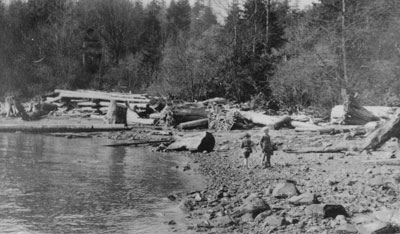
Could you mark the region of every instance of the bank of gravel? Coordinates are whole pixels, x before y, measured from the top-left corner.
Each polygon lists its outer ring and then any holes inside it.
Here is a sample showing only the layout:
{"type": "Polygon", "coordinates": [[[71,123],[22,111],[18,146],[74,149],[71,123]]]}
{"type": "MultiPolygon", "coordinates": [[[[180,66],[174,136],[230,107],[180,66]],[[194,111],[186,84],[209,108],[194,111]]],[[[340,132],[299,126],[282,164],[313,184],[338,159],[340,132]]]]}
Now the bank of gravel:
{"type": "MultiPolygon", "coordinates": [[[[187,154],[199,167],[200,172],[208,178],[207,186],[202,190],[188,194],[180,203],[181,209],[186,212],[188,223],[188,232],[217,233],[378,233],[397,233],[400,218],[393,220],[393,215],[399,215],[397,208],[400,204],[398,197],[398,188],[400,171],[395,161],[389,160],[391,164],[374,162],[373,159],[388,159],[396,156],[389,151],[396,144],[390,141],[384,152],[378,152],[371,155],[362,154],[350,156],[343,154],[287,154],[278,150],[272,158],[273,168],[261,169],[260,151],[253,154],[250,159],[252,169],[248,170],[243,164],[239,147],[242,131],[221,133],[214,133],[217,143],[215,152],[187,154]]],[[[283,147],[298,147],[317,146],[344,139],[346,135],[326,136],[296,133],[291,129],[281,131],[272,131],[272,139],[283,143],[283,147]]],[[[261,135],[260,130],[252,130],[253,140],[257,141],[261,135]]]]}

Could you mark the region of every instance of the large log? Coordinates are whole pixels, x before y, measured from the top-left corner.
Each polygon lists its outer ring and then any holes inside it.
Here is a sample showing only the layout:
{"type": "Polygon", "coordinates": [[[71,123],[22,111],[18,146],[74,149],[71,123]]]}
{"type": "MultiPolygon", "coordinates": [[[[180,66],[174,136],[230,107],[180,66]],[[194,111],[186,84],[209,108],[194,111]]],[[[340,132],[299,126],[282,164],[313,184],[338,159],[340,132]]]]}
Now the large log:
{"type": "Polygon", "coordinates": [[[367,136],[363,145],[362,150],[374,150],[380,147],[387,141],[391,138],[394,137],[400,139],[400,110],[398,110],[393,118],[388,121],[384,123],[367,136]]]}
{"type": "Polygon", "coordinates": [[[206,119],[201,119],[192,121],[184,122],[186,123],[181,123],[178,125],[178,129],[182,130],[187,129],[204,128],[208,128],[208,118],[204,118],[206,119]]]}
{"type": "Polygon", "coordinates": [[[114,100],[124,102],[129,101],[127,102],[147,103],[151,100],[145,96],[147,95],[139,94],[134,94],[112,93],[96,91],[86,90],[79,90],[75,91],[65,90],[56,89],[55,91],[57,94],[58,92],[60,97],[69,98],[89,99],[108,100],[114,100]]]}
{"type": "Polygon", "coordinates": [[[294,128],[291,123],[292,119],[291,117],[287,116],[283,116],[282,118],[275,122],[273,126],[275,130],[278,130],[284,127],[290,128],[292,129],[294,128]]]}
{"type": "Polygon", "coordinates": [[[131,108],[127,108],[126,117],[126,121],[127,125],[141,124],[146,125],[152,125],[154,124],[154,120],[153,119],[149,119],[141,118],[139,116],[135,111],[135,110],[131,108]]]}
{"type": "Polygon", "coordinates": [[[351,142],[345,141],[347,142],[340,142],[330,145],[319,147],[304,147],[297,149],[284,149],[283,151],[287,153],[294,153],[298,154],[303,153],[301,154],[308,153],[337,153],[351,151],[358,151],[360,143],[358,142],[351,142]]]}
{"type": "Polygon", "coordinates": [[[185,103],[185,104],[170,106],[166,106],[162,112],[162,114],[161,119],[165,119],[166,123],[167,126],[171,126],[175,127],[179,124],[185,122],[197,120],[207,118],[207,114],[206,109],[203,105],[200,105],[196,103],[185,103]]]}
{"type": "Polygon", "coordinates": [[[53,125],[31,124],[0,124],[0,132],[17,132],[38,133],[61,132],[97,132],[112,131],[116,131],[131,130],[132,128],[125,127],[124,125],[67,125],[53,125]]]}
{"type": "Polygon", "coordinates": [[[280,120],[280,117],[276,116],[270,116],[260,113],[258,113],[250,111],[240,111],[240,114],[245,118],[256,124],[262,125],[269,126],[273,127],[276,122],[280,120]]]}
{"type": "Polygon", "coordinates": [[[167,150],[188,150],[193,152],[197,152],[197,151],[201,152],[205,151],[209,152],[212,151],[215,145],[215,140],[214,136],[210,133],[208,132],[204,132],[204,133],[193,135],[188,135],[184,137],[181,137],[177,138],[175,142],[168,146],[167,150]]]}

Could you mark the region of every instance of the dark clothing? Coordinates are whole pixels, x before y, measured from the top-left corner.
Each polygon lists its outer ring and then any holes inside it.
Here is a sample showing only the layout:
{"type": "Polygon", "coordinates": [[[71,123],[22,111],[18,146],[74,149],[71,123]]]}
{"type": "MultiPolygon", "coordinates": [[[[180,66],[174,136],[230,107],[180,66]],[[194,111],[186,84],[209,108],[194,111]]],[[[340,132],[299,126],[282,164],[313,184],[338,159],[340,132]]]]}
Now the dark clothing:
{"type": "Polygon", "coordinates": [[[270,136],[268,135],[263,135],[260,141],[260,143],[261,149],[263,153],[272,155],[274,150],[273,147],[272,142],[271,144],[270,136]]]}

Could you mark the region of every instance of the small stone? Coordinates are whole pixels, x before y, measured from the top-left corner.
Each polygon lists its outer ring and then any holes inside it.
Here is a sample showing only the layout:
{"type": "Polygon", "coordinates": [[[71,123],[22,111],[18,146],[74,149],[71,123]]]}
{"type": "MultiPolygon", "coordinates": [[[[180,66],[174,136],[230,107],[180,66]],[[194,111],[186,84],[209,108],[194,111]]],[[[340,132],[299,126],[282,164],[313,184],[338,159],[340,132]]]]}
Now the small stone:
{"type": "Polygon", "coordinates": [[[183,167],[183,171],[186,171],[191,169],[192,168],[188,165],[186,165],[183,167]]]}
{"type": "Polygon", "coordinates": [[[183,211],[187,213],[193,210],[194,206],[193,201],[189,200],[182,200],[180,204],[179,203],[179,208],[183,211]]]}
{"type": "Polygon", "coordinates": [[[220,216],[222,217],[218,217],[213,220],[213,224],[215,224],[215,226],[220,227],[228,227],[234,224],[234,222],[231,217],[227,216],[220,216]]]}
{"type": "Polygon", "coordinates": [[[265,211],[257,215],[254,220],[255,223],[261,223],[264,219],[265,221],[265,218],[271,215],[272,215],[272,210],[269,210],[265,211]]]}
{"type": "Polygon", "coordinates": [[[241,218],[241,220],[243,223],[247,223],[252,222],[256,219],[254,219],[252,214],[248,213],[246,214],[244,214],[241,218]]]}
{"type": "Polygon", "coordinates": [[[174,220],[170,220],[168,223],[168,225],[176,225],[176,222],[174,220]]]}
{"type": "Polygon", "coordinates": [[[169,195],[167,198],[171,201],[175,201],[176,200],[176,196],[174,195],[169,195]]]}
{"type": "Polygon", "coordinates": [[[347,223],[346,218],[344,215],[337,215],[335,219],[335,220],[337,223],[342,225],[347,223]]]}
{"type": "Polygon", "coordinates": [[[267,217],[266,218],[264,221],[265,227],[266,225],[270,226],[273,226],[278,227],[286,224],[287,223],[284,217],[276,215],[272,215],[267,217]]]}
{"type": "Polygon", "coordinates": [[[357,228],[353,225],[349,224],[345,223],[347,224],[343,224],[336,229],[335,232],[337,234],[357,234],[358,232],[357,228]]]}
{"type": "Polygon", "coordinates": [[[201,193],[196,193],[194,199],[195,201],[199,201],[198,202],[203,200],[203,199],[200,194],[201,193]]]}

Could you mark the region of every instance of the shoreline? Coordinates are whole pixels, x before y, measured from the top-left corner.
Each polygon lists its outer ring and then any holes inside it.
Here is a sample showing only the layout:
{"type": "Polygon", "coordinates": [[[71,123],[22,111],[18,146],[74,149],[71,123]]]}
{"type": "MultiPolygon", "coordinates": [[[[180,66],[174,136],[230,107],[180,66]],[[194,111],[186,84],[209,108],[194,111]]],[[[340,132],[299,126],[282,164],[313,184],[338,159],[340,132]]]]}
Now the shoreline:
{"type": "MultiPolygon", "coordinates": [[[[278,150],[271,159],[273,168],[261,169],[261,159],[259,150],[250,156],[250,170],[243,167],[243,158],[241,158],[240,139],[245,132],[249,132],[254,142],[258,142],[262,134],[260,128],[246,131],[212,132],[216,140],[215,150],[209,153],[169,152],[184,160],[191,168],[181,172],[184,176],[190,173],[194,178],[188,179],[187,183],[191,183],[200,177],[205,179],[204,187],[199,190],[182,192],[176,196],[176,201],[171,201],[171,209],[182,213],[173,222],[164,224],[174,233],[278,233],[373,233],[362,231],[380,223],[388,224],[382,228],[393,227],[398,230],[391,220],[383,222],[377,218],[378,212],[400,206],[399,193],[400,179],[400,159],[396,165],[397,153],[393,153],[397,143],[392,141],[388,142],[382,149],[371,154],[319,153],[303,153],[291,154],[278,150]],[[248,207],[250,198],[256,198],[263,208],[261,212],[250,213],[248,207]],[[323,207],[333,205],[341,211],[333,216],[326,215],[323,207]],[[282,192],[285,196],[277,195],[278,187],[283,184],[284,188],[282,192]],[[296,195],[301,198],[298,202],[292,202],[296,195]],[[387,159],[391,159],[390,163],[386,163],[387,159]]],[[[314,133],[300,133],[293,130],[270,131],[272,141],[281,143],[286,148],[320,147],[335,142],[348,141],[349,134],[343,133],[335,135],[321,135],[314,133]]],[[[100,137],[107,137],[116,141],[148,138],[153,139],[173,134],[184,135],[199,131],[178,132],[174,130],[158,130],[162,135],[153,134],[155,130],[146,127],[132,131],[119,131],[111,133],[102,133],[100,137]]],[[[156,145],[142,147],[155,151],[156,145]]],[[[78,124],[86,121],[79,120],[78,124]]],[[[181,166],[176,170],[182,170],[181,166]]]]}

